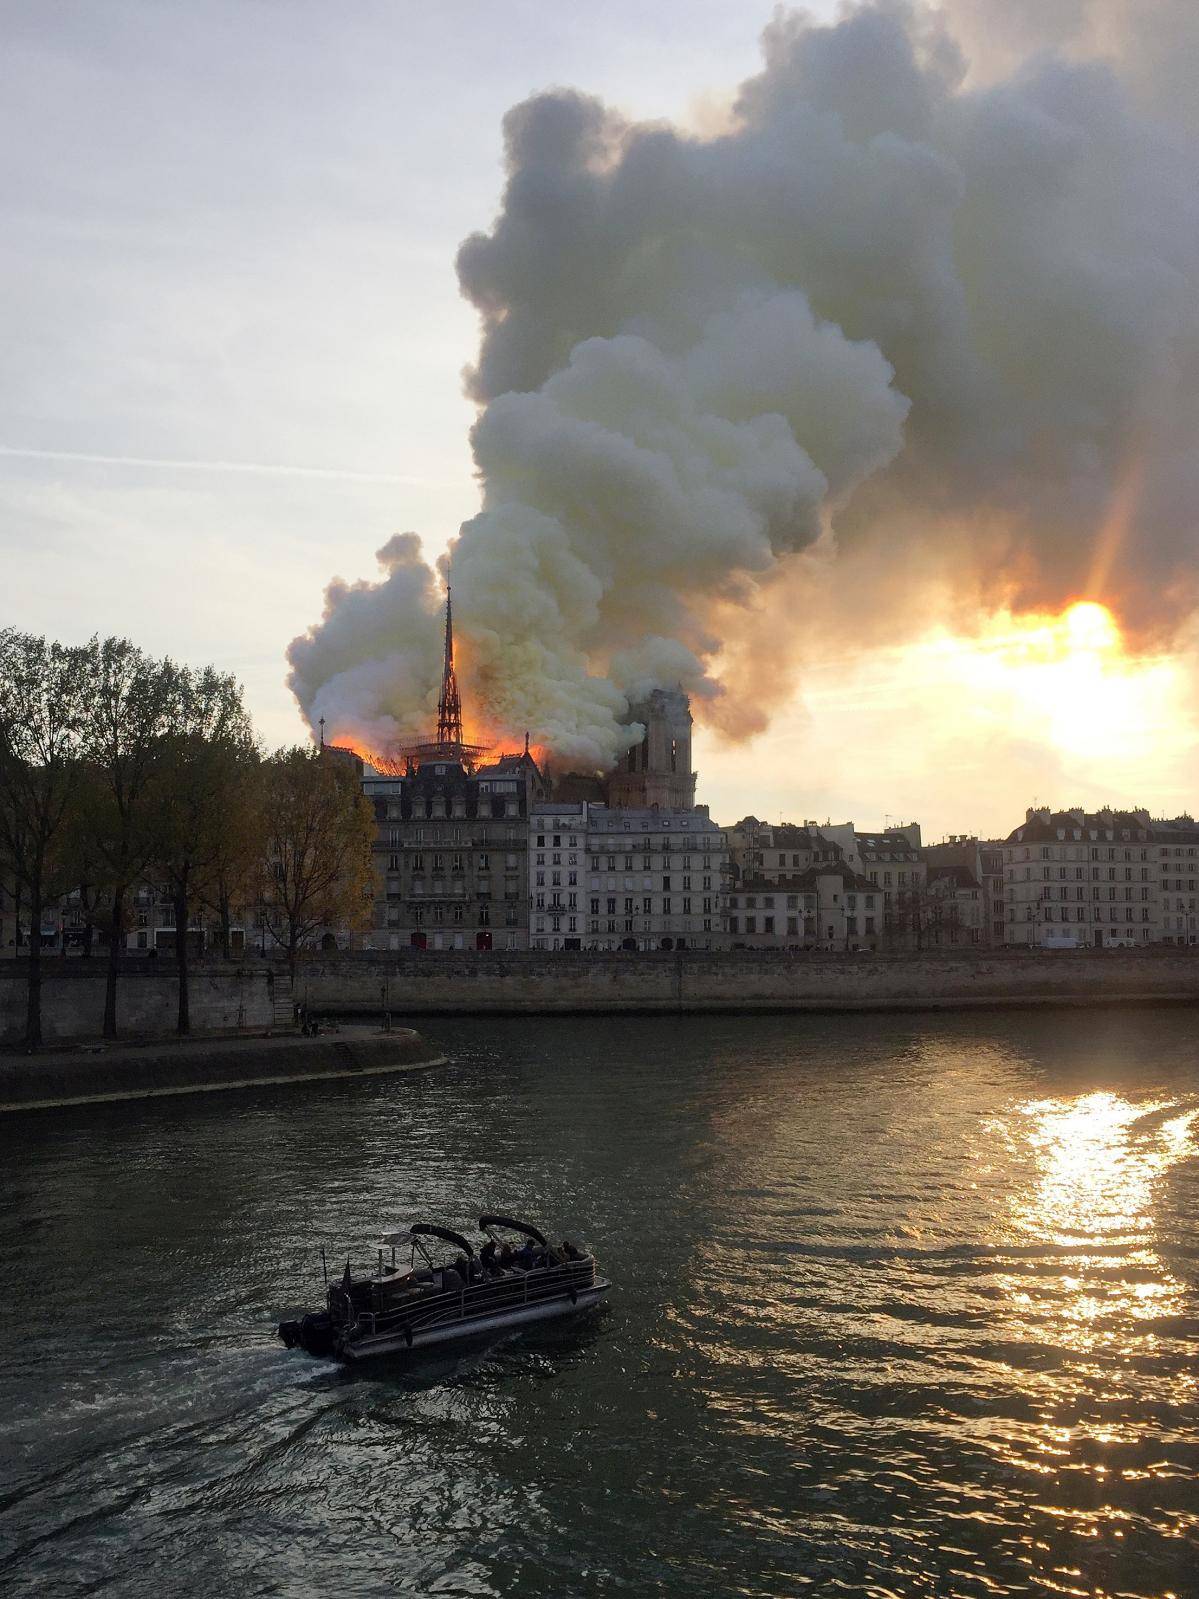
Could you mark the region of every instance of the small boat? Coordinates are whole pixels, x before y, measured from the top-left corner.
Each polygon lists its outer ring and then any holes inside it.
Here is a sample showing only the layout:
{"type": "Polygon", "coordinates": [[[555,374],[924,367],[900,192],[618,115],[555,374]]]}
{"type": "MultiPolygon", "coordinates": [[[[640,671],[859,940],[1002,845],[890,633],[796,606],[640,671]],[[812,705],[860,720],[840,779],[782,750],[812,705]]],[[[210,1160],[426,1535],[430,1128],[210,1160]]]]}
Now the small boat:
{"type": "Polygon", "coordinates": [[[567,1242],[554,1248],[536,1227],[510,1217],[484,1214],[478,1221],[486,1242],[478,1253],[465,1235],[427,1222],[385,1235],[379,1240],[377,1274],[355,1280],[348,1262],[342,1279],[327,1287],[326,1308],[279,1324],[277,1333],[287,1347],[352,1362],[380,1356],[429,1351],[471,1339],[491,1337],[580,1312],[599,1303],[611,1284],[598,1275],[595,1257],[567,1242]],[[451,1245],[458,1253],[451,1263],[438,1262],[436,1243],[451,1245]],[[408,1269],[397,1264],[397,1250],[410,1249],[408,1269]],[[506,1230],[520,1235],[519,1249],[501,1237],[506,1230]]]}

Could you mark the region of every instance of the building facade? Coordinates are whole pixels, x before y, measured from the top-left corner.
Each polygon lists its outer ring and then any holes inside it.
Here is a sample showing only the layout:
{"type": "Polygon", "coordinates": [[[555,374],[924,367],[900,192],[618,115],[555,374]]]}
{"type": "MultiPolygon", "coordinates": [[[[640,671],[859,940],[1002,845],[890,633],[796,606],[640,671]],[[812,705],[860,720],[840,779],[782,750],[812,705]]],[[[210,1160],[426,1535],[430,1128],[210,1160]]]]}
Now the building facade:
{"type": "Polygon", "coordinates": [[[531,948],[546,950],[716,949],[728,946],[724,927],[728,848],[725,832],[713,823],[704,808],[669,810],[622,808],[588,801],[550,800],[534,804],[529,824],[529,904],[531,948]]]}
{"type": "Polygon", "coordinates": [[[877,949],[881,933],[882,895],[874,885],[839,859],[790,875],[736,877],[729,891],[728,935],[732,947],[798,949],[877,949]]]}
{"type": "Polygon", "coordinates": [[[1146,811],[1062,811],[1034,808],[1003,843],[1007,944],[1050,948],[1123,947],[1160,943],[1191,945],[1199,939],[1196,886],[1199,879],[1199,828],[1190,816],[1155,821],[1146,811]]]}
{"type": "Polygon", "coordinates": [[[477,768],[448,746],[413,759],[403,775],[366,775],[363,790],[374,806],[377,828],[373,854],[376,891],[373,927],[363,946],[374,949],[491,950],[528,948],[528,848],[530,808],[547,786],[531,755],[508,755],[477,768]]]}
{"type": "Polygon", "coordinates": [[[1003,841],[987,841],[980,844],[980,859],[988,928],[986,942],[993,946],[1002,946],[1006,941],[1006,912],[1003,841]]]}
{"type": "Polygon", "coordinates": [[[927,919],[927,863],[923,858],[920,824],[910,823],[873,833],[856,832],[850,861],[883,895],[881,946],[889,948],[924,948],[927,919]]]}
{"type": "Polygon", "coordinates": [[[761,878],[772,882],[784,877],[794,877],[817,865],[831,864],[844,860],[843,849],[813,822],[805,822],[802,826],[787,823],[769,824],[751,816],[743,819],[728,831],[734,881],[761,878]]]}
{"type": "Polygon", "coordinates": [[[991,943],[993,934],[993,921],[983,863],[983,846],[975,835],[950,835],[940,843],[924,847],[922,854],[926,868],[926,889],[923,906],[928,946],[933,947],[991,943]]]}
{"type": "Polygon", "coordinates": [[[980,881],[968,867],[951,864],[928,864],[923,909],[923,948],[951,948],[983,944],[986,940],[987,920],[984,890],[980,881]]]}

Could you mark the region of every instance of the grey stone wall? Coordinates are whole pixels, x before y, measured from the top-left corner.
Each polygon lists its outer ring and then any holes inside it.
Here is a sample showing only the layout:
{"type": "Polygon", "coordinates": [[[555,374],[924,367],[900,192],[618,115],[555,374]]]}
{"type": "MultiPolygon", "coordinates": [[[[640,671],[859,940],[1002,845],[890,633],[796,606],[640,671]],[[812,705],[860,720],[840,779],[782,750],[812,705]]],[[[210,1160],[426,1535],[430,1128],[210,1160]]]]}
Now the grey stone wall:
{"type": "MultiPolygon", "coordinates": [[[[268,1029],[273,1019],[265,967],[246,969],[221,966],[192,969],[189,994],[191,1026],[196,1033],[268,1029]]],[[[42,992],[43,1034],[47,1043],[99,1036],[102,1026],[105,990],[105,961],[45,961],[42,992]]],[[[146,967],[121,972],[118,990],[119,1029],[122,1035],[173,1033],[176,1025],[177,981],[170,969],[146,967]]],[[[26,996],[24,962],[0,967],[0,1043],[17,1043],[24,1035],[26,996]]]]}
{"type": "Polygon", "coordinates": [[[99,1050],[67,1050],[32,1056],[10,1055],[0,1061],[0,1113],[74,1102],[173,1095],[404,1071],[440,1062],[441,1056],[411,1028],[390,1032],[309,1038],[298,1036],[151,1042],[140,1045],[108,1046],[99,1050]]]}
{"type": "Polygon", "coordinates": [[[316,1009],[345,1014],[376,1013],[385,1008],[402,1015],[472,1013],[746,1010],[890,1009],[1048,1003],[1108,1003],[1143,1000],[1199,1001],[1199,955],[1182,950],[1040,952],[998,950],[907,955],[786,955],[767,952],[644,954],[465,952],[362,956],[305,965],[297,981],[297,998],[316,1009]]]}
{"type": "MultiPolygon", "coordinates": [[[[1144,951],[990,951],[900,955],[786,955],[769,952],[604,954],[600,953],[460,952],[345,955],[304,963],[297,978],[296,999],[321,1012],[344,1015],[498,1014],[582,1012],[908,1009],[1054,1003],[1199,1002],[1199,952],[1160,949],[1144,951]]],[[[191,1018],[196,1033],[270,1029],[273,1019],[265,969],[212,967],[192,972],[191,1018]]],[[[44,978],[44,1025],[47,1042],[99,1036],[103,1012],[104,970],[84,971],[74,962],[44,978]]],[[[120,990],[121,1034],[171,1034],[175,1026],[176,982],[169,970],[123,972],[120,990]]],[[[19,973],[0,968],[0,1041],[16,1043],[24,1030],[25,984],[19,973]]]]}

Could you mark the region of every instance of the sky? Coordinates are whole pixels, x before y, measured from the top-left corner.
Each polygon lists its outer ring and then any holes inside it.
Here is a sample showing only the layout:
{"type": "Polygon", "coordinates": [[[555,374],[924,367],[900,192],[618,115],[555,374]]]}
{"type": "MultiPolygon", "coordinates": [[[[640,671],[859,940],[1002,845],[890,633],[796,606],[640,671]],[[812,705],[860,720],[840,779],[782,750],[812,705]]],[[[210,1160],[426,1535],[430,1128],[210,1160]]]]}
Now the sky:
{"type": "MultiPolygon", "coordinates": [[[[273,744],[307,736],[285,681],[287,643],[319,617],[326,583],[375,577],[374,553],[396,532],[415,531],[434,557],[480,504],[467,437],[477,409],[463,394],[461,371],[478,353],[478,317],[459,294],[453,261],[461,240],[493,220],[502,194],[501,119],[511,105],[542,88],[579,84],[635,118],[665,117],[701,128],[719,118],[729,90],[756,70],[772,4],[674,0],[659,4],[407,3],[306,4],[303,0],[196,0],[191,4],[8,0],[0,71],[0,622],[72,641],[115,632],[194,664],[211,660],[241,677],[260,733],[273,744]]],[[[1198,770],[1189,668],[1172,657],[1128,662],[1103,628],[1081,642],[1047,624],[1039,644],[1007,639],[1001,625],[965,652],[932,620],[927,635],[898,643],[854,637],[807,670],[795,697],[752,742],[732,745],[701,729],[696,745],[701,797],[719,819],[921,820],[927,835],[1009,832],[1030,803],[1140,803],[1163,815],[1193,806],[1198,770]],[[1107,708],[1087,736],[1055,719],[1053,695],[1068,683],[1107,708]]]]}

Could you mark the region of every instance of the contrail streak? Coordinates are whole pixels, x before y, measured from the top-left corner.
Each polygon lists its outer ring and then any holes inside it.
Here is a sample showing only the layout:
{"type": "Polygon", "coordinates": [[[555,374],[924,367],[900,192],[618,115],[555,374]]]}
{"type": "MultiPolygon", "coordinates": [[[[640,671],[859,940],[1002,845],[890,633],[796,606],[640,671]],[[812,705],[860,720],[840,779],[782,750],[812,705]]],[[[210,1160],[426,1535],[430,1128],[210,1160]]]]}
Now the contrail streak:
{"type": "Polygon", "coordinates": [[[362,472],[348,469],[239,461],[160,458],[40,449],[0,445],[0,456],[38,461],[55,461],[157,469],[289,476],[368,483],[383,483],[429,487],[459,487],[456,482],[402,474],[362,472]]]}

